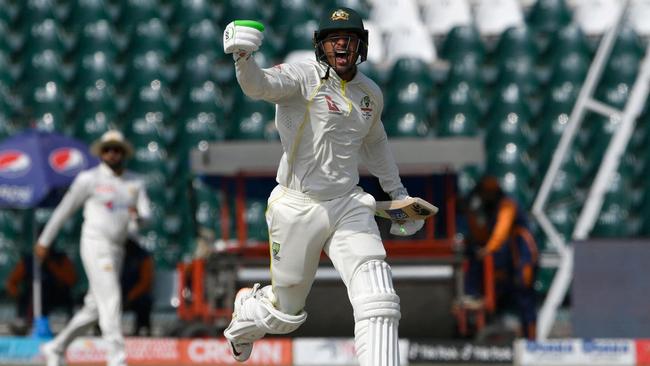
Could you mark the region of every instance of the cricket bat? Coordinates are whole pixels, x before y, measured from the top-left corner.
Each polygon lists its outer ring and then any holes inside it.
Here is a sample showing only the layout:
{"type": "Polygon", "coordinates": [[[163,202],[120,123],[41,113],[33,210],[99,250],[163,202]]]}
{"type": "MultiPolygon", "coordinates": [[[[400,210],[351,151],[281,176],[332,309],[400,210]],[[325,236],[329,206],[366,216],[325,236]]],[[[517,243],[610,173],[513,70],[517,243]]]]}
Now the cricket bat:
{"type": "Polygon", "coordinates": [[[376,202],[376,209],[375,216],[393,220],[418,220],[425,219],[436,214],[438,212],[438,208],[430,203],[418,197],[411,197],[406,199],[389,201],[380,201],[376,202]]]}

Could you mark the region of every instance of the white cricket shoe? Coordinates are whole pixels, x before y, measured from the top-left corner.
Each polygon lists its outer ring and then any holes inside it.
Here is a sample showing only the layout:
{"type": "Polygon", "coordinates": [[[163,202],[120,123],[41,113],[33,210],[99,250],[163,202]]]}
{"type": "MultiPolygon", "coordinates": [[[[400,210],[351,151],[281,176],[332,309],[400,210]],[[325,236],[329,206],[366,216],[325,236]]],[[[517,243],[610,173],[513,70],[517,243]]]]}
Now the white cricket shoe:
{"type": "Polygon", "coordinates": [[[252,319],[244,319],[247,317],[242,314],[242,308],[247,299],[258,296],[260,284],[256,283],[253,288],[243,288],[239,290],[235,298],[234,305],[234,310],[231,322],[224,332],[224,336],[228,341],[230,345],[233,357],[237,361],[242,362],[247,361],[251,354],[253,346],[253,341],[245,339],[237,339],[238,337],[233,333],[238,333],[238,330],[241,329],[242,321],[249,321],[252,319]]]}
{"type": "Polygon", "coordinates": [[[52,342],[47,342],[41,347],[41,351],[45,358],[46,362],[46,366],[62,366],[66,365],[65,361],[65,357],[64,353],[57,350],[55,346],[52,342]]]}

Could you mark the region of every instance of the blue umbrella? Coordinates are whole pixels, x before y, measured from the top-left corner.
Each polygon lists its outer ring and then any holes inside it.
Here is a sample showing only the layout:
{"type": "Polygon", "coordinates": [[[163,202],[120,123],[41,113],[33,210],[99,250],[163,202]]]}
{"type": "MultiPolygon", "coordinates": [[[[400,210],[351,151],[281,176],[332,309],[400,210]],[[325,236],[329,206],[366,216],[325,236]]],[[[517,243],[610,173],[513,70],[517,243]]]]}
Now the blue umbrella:
{"type": "Polygon", "coordinates": [[[79,172],[97,164],[99,160],[90,154],[86,144],[65,135],[35,130],[27,130],[6,139],[0,143],[0,208],[30,208],[46,206],[57,201],[52,196],[64,189],[68,186],[79,172]]]}
{"type": "MultiPolygon", "coordinates": [[[[24,209],[48,206],[57,202],[60,195],[72,182],[78,173],[97,164],[99,160],[90,154],[88,146],[82,142],[61,134],[34,130],[27,130],[10,137],[0,143],[0,208],[13,208],[24,209]]],[[[40,266],[35,261],[34,270],[33,292],[34,312],[34,336],[43,337],[51,336],[47,319],[41,315],[40,266]]]]}

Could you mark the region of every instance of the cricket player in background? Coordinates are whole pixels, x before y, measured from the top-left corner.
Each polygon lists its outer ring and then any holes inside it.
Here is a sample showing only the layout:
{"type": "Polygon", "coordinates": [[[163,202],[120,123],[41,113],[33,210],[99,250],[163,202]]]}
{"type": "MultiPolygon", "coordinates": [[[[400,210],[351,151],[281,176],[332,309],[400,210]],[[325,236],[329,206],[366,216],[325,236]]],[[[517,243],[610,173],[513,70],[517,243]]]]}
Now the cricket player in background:
{"type": "MultiPolygon", "coordinates": [[[[224,334],[229,341],[234,358],[239,361],[248,360],[254,341],[267,334],[284,334],[292,332],[305,322],[307,315],[303,309],[314,279],[322,249],[329,257],[345,283],[354,312],[356,353],[362,366],[395,366],[399,364],[398,345],[398,324],[401,316],[399,298],[394,289],[389,265],[385,261],[386,255],[374,217],[375,199],[357,186],[359,180],[358,163],[362,160],[393,200],[408,198],[408,194],[402,183],[380,118],[384,104],[382,92],[374,82],[357,70],[357,64],[367,59],[368,34],[358,13],[348,8],[338,8],[325,13],[314,36],[316,58],[261,70],[251,54],[258,49],[263,39],[263,25],[254,21],[234,20],[224,30],[224,51],[233,54],[238,82],[247,96],[276,104],[276,124],[283,148],[276,179],[278,184],[269,196],[266,217],[269,230],[272,285],[262,287],[257,283],[252,289],[241,289],[235,299],[233,319],[224,334]]],[[[423,220],[392,223],[391,234],[412,235],[424,226],[423,220]]]]}
{"type": "Polygon", "coordinates": [[[116,129],[105,132],[91,147],[91,152],[100,157],[101,162],[98,166],[80,173],[75,179],[43,230],[35,247],[35,254],[42,259],[47,255],[48,249],[65,221],[83,205],[83,222],[80,247],[81,258],[88,280],[89,288],[84,300],[84,306],[55,338],[43,346],[42,350],[46,357],[47,366],[55,366],[64,364],[65,349],[77,335],[81,334],[98,321],[104,340],[108,343],[107,366],[119,366],[126,365],[126,356],[123,335],[121,329],[122,312],[121,307],[120,271],[124,255],[127,233],[150,217],[150,208],[143,181],[134,174],[125,170],[125,160],[133,155],[133,148],[116,129]]]}

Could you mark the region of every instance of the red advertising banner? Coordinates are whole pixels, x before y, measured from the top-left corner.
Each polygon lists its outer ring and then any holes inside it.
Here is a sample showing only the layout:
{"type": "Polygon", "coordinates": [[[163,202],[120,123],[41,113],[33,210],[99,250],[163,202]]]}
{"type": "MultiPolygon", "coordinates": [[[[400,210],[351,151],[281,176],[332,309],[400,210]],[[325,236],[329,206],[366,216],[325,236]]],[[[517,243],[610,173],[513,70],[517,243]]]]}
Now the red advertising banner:
{"type": "Polygon", "coordinates": [[[636,365],[643,366],[650,366],[650,339],[635,339],[636,347],[636,365]]]}
{"type": "MultiPolygon", "coordinates": [[[[178,366],[182,365],[223,366],[240,364],[231,356],[230,347],[224,338],[202,339],[136,338],[127,338],[125,342],[128,364],[142,366],[178,366]]],[[[289,366],[293,365],[292,348],[292,341],[288,339],[263,339],[256,342],[252,353],[246,365],[255,366],[289,366]]],[[[69,364],[80,365],[105,365],[107,347],[105,342],[100,338],[85,338],[77,338],[66,351],[66,359],[69,364]]]]}
{"type": "MultiPolygon", "coordinates": [[[[188,339],[180,341],[180,346],[181,354],[180,363],[186,365],[208,365],[212,366],[233,365],[241,364],[232,357],[229,344],[223,339],[188,339]]],[[[250,358],[247,362],[247,365],[254,366],[292,366],[292,344],[290,339],[263,339],[255,342],[254,348],[250,358]]]]}

